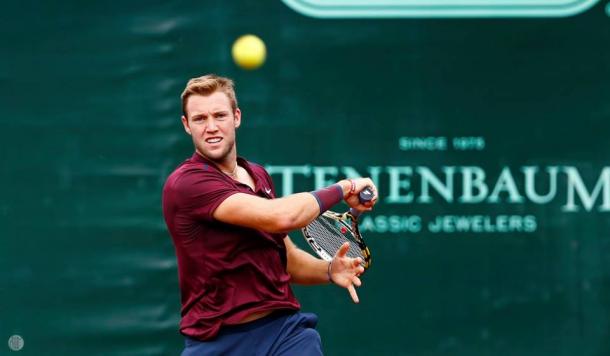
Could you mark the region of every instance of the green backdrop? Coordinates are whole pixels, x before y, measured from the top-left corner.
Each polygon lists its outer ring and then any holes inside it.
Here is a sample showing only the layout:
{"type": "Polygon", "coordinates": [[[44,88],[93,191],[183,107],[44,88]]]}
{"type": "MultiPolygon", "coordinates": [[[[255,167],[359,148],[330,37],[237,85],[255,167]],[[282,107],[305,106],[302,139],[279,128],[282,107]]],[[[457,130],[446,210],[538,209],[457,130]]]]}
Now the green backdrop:
{"type": "MultiPolygon", "coordinates": [[[[364,277],[360,305],[353,305],[345,291],[330,286],[294,288],[305,310],[320,315],[319,329],[327,355],[610,355],[610,133],[610,19],[605,1],[539,1],[533,12],[515,5],[496,8],[493,1],[472,12],[468,1],[455,1],[448,11],[419,1],[385,1],[382,10],[333,1],[333,12],[300,13],[298,5],[311,9],[313,1],[130,1],[123,3],[66,1],[8,1],[1,4],[0,21],[0,355],[178,355],[183,343],[178,331],[179,299],[174,251],[161,215],[161,187],[170,171],[193,151],[181,127],[179,95],[188,78],[211,72],[235,78],[244,122],[238,133],[239,154],[269,167],[279,192],[308,190],[345,176],[374,174],[381,189],[380,203],[363,221],[374,264],[364,277]],[[229,51],[234,40],[244,33],[255,33],[267,43],[268,60],[260,70],[245,72],[234,65],[229,51]]],[[[298,231],[290,235],[306,250],[298,231]]]]}

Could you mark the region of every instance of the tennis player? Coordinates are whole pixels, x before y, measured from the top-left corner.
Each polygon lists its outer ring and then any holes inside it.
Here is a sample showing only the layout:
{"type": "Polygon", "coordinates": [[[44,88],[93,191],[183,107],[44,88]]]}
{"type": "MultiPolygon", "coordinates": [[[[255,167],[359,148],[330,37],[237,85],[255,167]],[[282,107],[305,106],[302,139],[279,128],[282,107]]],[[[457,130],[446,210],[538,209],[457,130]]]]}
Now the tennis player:
{"type": "Polygon", "coordinates": [[[194,143],[195,152],[168,177],[163,190],[163,214],[176,251],[182,304],[180,330],[185,337],[184,355],[322,355],[320,336],[315,329],[317,317],[313,314],[299,312],[300,306],[291,289],[290,283],[310,285],[331,283],[347,288],[354,302],[359,302],[355,287],[362,285],[358,275],[364,271],[359,260],[347,256],[348,244],[343,245],[330,263],[317,258],[297,248],[287,235],[289,231],[305,226],[323,212],[341,201],[360,211],[371,210],[376,200],[363,204],[359,203],[358,193],[367,186],[376,187],[369,178],[343,180],[323,189],[276,198],[273,182],[263,167],[237,156],[236,129],[241,125],[241,112],[238,107],[233,83],[230,79],[213,75],[207,75],[189,80],[182,95],[182,124],[194,143]]]}

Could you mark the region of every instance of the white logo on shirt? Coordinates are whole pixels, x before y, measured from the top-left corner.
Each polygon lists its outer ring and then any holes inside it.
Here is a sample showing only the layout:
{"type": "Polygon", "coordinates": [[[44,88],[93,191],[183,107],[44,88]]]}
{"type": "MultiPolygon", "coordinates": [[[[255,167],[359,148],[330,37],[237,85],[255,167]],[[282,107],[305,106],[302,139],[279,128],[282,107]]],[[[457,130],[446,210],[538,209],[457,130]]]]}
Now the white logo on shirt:
{"type": "Polygon", "coordinates": [[[270,195],[272,190],[269,188],[264,188],[266,194],[269,195],[270,195]]]}

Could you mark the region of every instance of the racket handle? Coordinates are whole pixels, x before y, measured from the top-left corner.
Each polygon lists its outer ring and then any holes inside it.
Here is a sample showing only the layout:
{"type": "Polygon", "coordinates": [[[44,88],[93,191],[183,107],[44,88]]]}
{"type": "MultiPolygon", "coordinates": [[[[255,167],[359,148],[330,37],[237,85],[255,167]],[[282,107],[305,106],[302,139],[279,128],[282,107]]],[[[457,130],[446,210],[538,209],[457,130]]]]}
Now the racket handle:
{"type": "MultiPolygon", "coordinates": [[[[373,190],[370,186],[366,186],[358,195],[360,204],[363,204],[372,200],[374,196],[373,190]]],[[[358,218],[362,213],[363,212],[356,210],[358,209],[350,208],[350,213],[354,218],[358,218]]]]}
{"type": "Polygon", "coordinates": [[[366,186],[359,194],[359,200],[361,204],[363,204],[372,200],[374,195],[372,188],[370,186],[366,186]]]}

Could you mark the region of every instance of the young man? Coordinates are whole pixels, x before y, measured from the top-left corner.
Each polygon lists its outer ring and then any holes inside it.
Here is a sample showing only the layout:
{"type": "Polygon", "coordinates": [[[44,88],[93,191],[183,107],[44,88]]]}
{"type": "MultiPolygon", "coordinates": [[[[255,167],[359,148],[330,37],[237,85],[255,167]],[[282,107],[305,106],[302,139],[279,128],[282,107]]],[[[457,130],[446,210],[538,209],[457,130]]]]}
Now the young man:
{"type": "Polygon", "coordinates": [[[237,156],[236,129],[241,125],[241,112],[237,105],[233,83],[230,79],[207,74],[189,81],[182,95],[182,124],[194,143],[195,153],[183,163],[168,177],[163,190],[163,213],[176,249],[182,304],[180,330],[187,340],[183,355],[318,355],[322,353],[320,338],[315,328],[317,320],[316,315],[298,312],[300,307],[288,283],[311,284],[334,283],[348,290],[354,302],[359,302],[354,286],[360,286],[361,261],[346,256],[349,245],[345,244],[330,263],[314,257],[296,247],[286,233],[304,226],[342,199],[351,207],[361,210],[371,210],[376,200],[376,190],[372,181],[367,178],[344,180],[324,189],[276,198],[273,183],[264,168],[237,156]],[[373,201],[364,205],[359,203],[357,195],[365,186],[372,186],[375,194],[373,201]]]}

